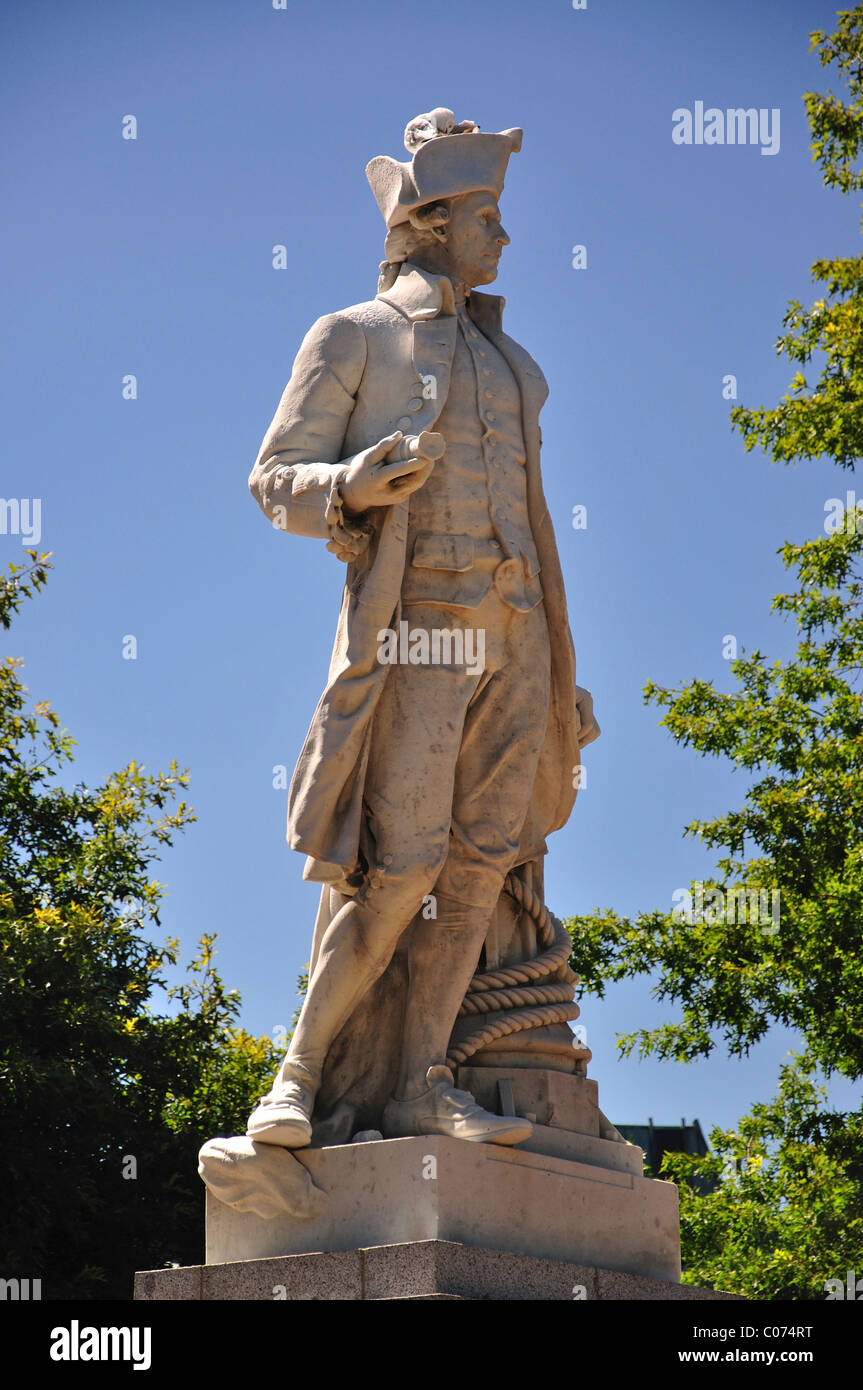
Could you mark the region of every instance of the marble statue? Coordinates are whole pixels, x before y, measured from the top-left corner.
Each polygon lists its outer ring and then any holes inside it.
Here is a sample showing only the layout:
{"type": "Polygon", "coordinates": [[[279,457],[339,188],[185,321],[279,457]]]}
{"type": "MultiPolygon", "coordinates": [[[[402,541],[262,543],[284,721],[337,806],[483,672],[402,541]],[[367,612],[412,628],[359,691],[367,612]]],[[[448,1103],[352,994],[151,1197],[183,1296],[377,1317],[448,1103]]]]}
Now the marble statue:
{"type": "Polygon", "coordinates": [[[321,317],[307,333],[250,477],[251,492],[272,524],[287,532],[319,539],[348,568],[329,675],[296,766],[289,797],[288,843],[306,856],[304,876],[322,884],[306,997],[283,1066],[250,1117],[243,1155],[271,1145],[290,1151],[378,1134],[387,1139],[432,1134],[513,1147],[530,1138],[531,1119],[486,1108],[456,1083],[458,1065],[546,1065],[583,1074],[584,1058],[565,1023],[576,1017],[566,935],[541,902],[546,837],[568,819],[575,797],[581,748],[599,735],[589,692],[577,686],[561,567],[541,481],[539,414],[549,388],[535,360],[501,329],[502,299],[479,290],[495,280],[507,236],[498,206],[509,158],[521,148],[521,130],[487,133],[440,107],[409,122],[405,134],[408,162],[377,156],[365,170],[387,228],[376,298],[321,317]]]}

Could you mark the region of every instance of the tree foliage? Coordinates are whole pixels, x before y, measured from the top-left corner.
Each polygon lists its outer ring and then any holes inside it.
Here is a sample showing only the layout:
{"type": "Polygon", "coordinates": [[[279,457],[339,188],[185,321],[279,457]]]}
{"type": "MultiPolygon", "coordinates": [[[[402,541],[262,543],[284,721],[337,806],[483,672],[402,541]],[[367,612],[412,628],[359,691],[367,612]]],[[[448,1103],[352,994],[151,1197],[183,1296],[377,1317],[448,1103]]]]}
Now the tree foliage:
{"type": "MultiPolygon", "coordinates": [[[[815,261],[811,269],[812,278],[824,291],[808,310],[798,301],[789,302],[783,322],[785,330],[775,345],[778,354],[799,365],[779,406],[770,409],[737,407],[730,412],[733,425],[741,432],[746,450],[762,447],[775,461],[787,463],[827,456],[844,469],[852,469],[863,452],[863,256],[815,261]],[[821,358],[818,379],[811,385],[803,370],[821,358]]],[[[825,185],[846,193],[863,188],[863,170],[858,166],[863,145],[863,7],[839,13],[836,33],[813,32],[810,46],[825,68],[834,65],[847,87],[846,101],[831,93],[809,92],[803,97],[813,139],[811,148],[825,185]]]]}
{"type": "Polygon", "coordinates": [[[659,972],[656,996],[680,1007],[680,1019],[624,1036],[621,1050],[685,1062],[712,1053],[720,1032],[731,1055],[744,1055],[776,1021],[799,1030],[818,1065],[854,1079],[863,1075],[863,953],[859,929],[863,914],[863,700],[858,683],[863,664],[863,621],[859,567],[863,538],[855,531],[783,548],[785,564],[798,570],[799,587],[774,599],[774,609],[795,618],[800,639],[790,660],[768,662],[758,650],[730,663],[740,688],[730,693],[717,691],[711,681],[696,680],[676,691],[647,684],[644,698],[666,709],[662,722],[678,743],[701,754],[723,757],[753,776],[742,806],[712,820],[691,822],[686,831],[710,848],[724,850],[716,877],[705,885],[703,911],[641,913],[633,922],[611,911],[572,919],[573,963],[586,988],[602,996],[606,982],[659,972]],[[764,899],[779,905],[778,919],[762,910],[764,899]]]}
{"type": "MultiPolygon", "coordinates": [[[[29,706],[16,659],[7,657],[0,665],[0,1133],[0,1182],[5,1194],[0,1241],[4,1276],[42,1278],[43,1297],[129,1298],[134,1269],[201,1260],[203,1189],[196,1171],[198,1148],[205,1138],[242,1129],[255,1097],[266,1089],[278,1056],[268,1039],[254,1039],[236,1026],[239,996],[226,990],[213,966],[213,936],[204,936],[186,982],[167,990],[164,968],[178,964],[176,940],[157,947],[144,937],[145,928],[159,925],[160,884],[151,877],[151,864],[195,815],[179,796],[189,777],[173,764],[166,773],[149,774],[135,761],[96,788],[62,786],[59,773],[73,758],[74,743],[47,702],[29,706]],[[157,996],[171,1001],[168,1012],[153,1011],[157,996]]],[[[29,565],[12,565],[0,585],[0,625],[8,629],[17,610],[47,581],[48,557],[29,552],[29,565]]]]}
{"type": "Polygon", "coordinates": [[[711,1131],[711,1152],[702,1159],[683,1154],[666,1154],[661,1176],[673,1178],[679,1185],[681,1237],[686,1263],[682,1282],[733,1291],[753,1299],[823,1299],[828,1279],[839,1279],[845,1287],[847,1272],[863,1270],[863,1114],[843,1115],[824,1109],[825,1092],[798,1063],[782,1067],[778,1095],[768,1103],[755,1105],[735,1129],[711,1131]],[[687,1179],[712,1179],[716,1190],[702,1197],[687,1179]]]}
{"type": "MultiPolygon", "coordinates": [[[[711,1053],[721,1040],[731,1055],[742,1056],[778,1022],[800,1033],[804,1052],[782,1069],[778,1095],[768,1105],[756,1105],[733,1131],[713,1130],[711,1155],[667,1157],[664,1170],[680,1182],[682,1240],[686,1279],[759,1298],[824,1298],[825,1280],[863,1267],[863,1111],[841,1115],[826,1110],[816,1074],[863,1077],[863,627],[861,571],[863,509],[848,507],[831,533],[780,549],[784,566],[796,574],[791,589],[775,597],[772,609],[797,626],[797,647],[789,660],[770,660],[760,651],[745,652],[729,666],[737,687],[727,692],[700,678],[673,690],[647,682],[644,700],[664,710],[661,722],[677,743],[703,756],[725,758],[748,779],[743,805],[711,820],[691,822],[686,832],[720,854],[714,879],[692,889],[689,909],[645,912],[630,920],[610,909],[571,919],[572,963],[587,990],[602,997],[608,981],[653,976],[653,992],[674,1014],[666,1023],[619,1037],[620,1051],[686,1062],[711,1053]],[[707,1179],[692,1187],[683,1178],[707,1179]]],[[[776,350],[798,366],[787,393],[774,408],[734,407],[730,418],[747,451],[760,447],[777,463],[824,457],[849,470],[863,454],[863,256],[816,261],[811,272],[825,292],[810,308],[789,304],[776,350]]],[[[826,185],[846,192],[863,187],[863,4],[839,14],[835,34],[813,33],[810,46],[825,67],[834,64],[847,87],[847,99],[811,91],[804,98],[813,138],[812,151],[826,185]]]]}

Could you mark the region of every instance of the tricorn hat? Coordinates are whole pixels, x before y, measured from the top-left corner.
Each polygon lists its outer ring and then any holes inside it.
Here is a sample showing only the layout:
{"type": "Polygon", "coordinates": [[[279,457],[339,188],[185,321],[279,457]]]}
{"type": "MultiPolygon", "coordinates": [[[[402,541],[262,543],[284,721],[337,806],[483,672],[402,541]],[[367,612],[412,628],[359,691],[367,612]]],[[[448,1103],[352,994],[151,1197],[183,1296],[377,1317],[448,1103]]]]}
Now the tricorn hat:
{"type": "Polygon", "coordinates": [[[498,133],[482,133],[472,120],[455,124],[453,112],[445,108],[437,108],[410,121],[405,131],[404,144],[414,158],[404,164],[386,155],[373,158],[366,167],[366,174],[388,229],[408,220],[410,212],[425,204],[477,191],[489,191],[500,197],[509,156],[521,148],[523,130],[515,128],[498,133]]]}

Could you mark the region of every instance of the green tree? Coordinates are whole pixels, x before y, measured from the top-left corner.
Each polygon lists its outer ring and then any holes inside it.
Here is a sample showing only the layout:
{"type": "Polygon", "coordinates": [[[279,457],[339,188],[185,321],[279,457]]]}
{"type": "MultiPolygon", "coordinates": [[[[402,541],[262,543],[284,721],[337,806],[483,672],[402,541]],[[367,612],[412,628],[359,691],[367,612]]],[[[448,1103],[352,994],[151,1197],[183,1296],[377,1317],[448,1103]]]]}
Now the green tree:
{"type": "Polygon", "coordinates": [[[605,982],[659,972],[656,995],[681,1007],[679,1020],[624,1036],[621,1050],[685,1062],[712,1053],[720,1029],[729,1052],[742,1056],[777,1021],[800,1031],[816,1063],[853,1079],[863,1075],[863,955],[859,931],[863,910],[863,698],[856,687],[863,664],[862,588],[855,568],[863,549],[863,535],[843,533],[782,549],[786,564],[797,566],[800,589],[776,597],[774,609],[795,616],[801,638],[791,659],[769,663],[758,651],[730,663],[740,689],[730,693],[715,690],[712,682],[697,680],[676,691],[646,685],[646,699],[666,708],[662,723],[680,744],[725,759],[754,776],[742,807],[714,820],[692,822],[686,830],[712,849],[725,849],[716,877],[703,885],[701,909],[695,884],[692,910],[642,913],[633,922],[611,911],[573,919],[574,965],[586,986],[601,996],[605,982]],[[763,909],[778,891],[779,919],[763,909]]]}
{"type": "MultiPolygon", "coordinates": [[[[198,1146],[208,1137],[242,1128],[255,1097],[267,1088],[278,1056],[268,1039],[254,1039],[236,1026],[239,997],[225,989],[212,963],[214,937],[203,937],[188,982],[167,990],[163,969],[177,963],[177,941],[156,947],[142,934],[148,924],[158,927],[161,887],[150,875],[152,861],[195,816],[178,795],[189,779],[173,764],[166,774],[148,774],[134,761],[97,788],[61,786],[58,773],[72,758],[73,741],[46,702],[30,708],[15,658],[0,663],[0,1129],[0,1184],[4,1192],[0,1248],[4,1277],[42,1278],[43,1297],[130,1298],[133,1270],[201,1260],[203,1189],[196,1171],[198,1146]],[[174,1000],[167,1013],[154,1012],[152,1000],[174,1000]]],[[[12,565],[0,585],[0,625],[7,629],[21,604],[47,582],[48,557],[29,552],[29,565],[12,565]]]]}
{"type": "MultiPolygon", "coordinates": [[[[707,1196],[682,1186],[682,1229],[687,1279],[761,1297],[821,1297],[835,1264],[863,1267],[863,1175],[857,1159],[863,1112],[835,1117],[820,1109],[814,1070],[858,1080],[863,1073],[863,714],[862,509],[838,509],[833,532],[780,551],[785,567],[796,572],[795,586],[774,598],[773,610],[796,622],[798,641],[791,659],[771,662],[757,649],[730,664],[738,688],[727,693],[698,678],[675,690],[647,683],[644,700],[665,710],[661,723],[678,743],[700,754],[726,758],[750,779],[742,807],[712,820],[692,822],[686,832],[721,854],[713,880],[691,887],[691,903],[677,912],[647,911],[631,921],[610,910],[571,919],[572,963],[587,990],[602,997],[607,981],[655,975],[654,994],[675,1009],[672,1021],[620,1037],[620,1050],[685,1062],[710,1054],[721,1039],[731,1055],[742,1056],[778,1021],[800,1032],[805,1049],[795,1065],[783,1070],[778,1097],[741,1121],[737,1132],[713,1133],[719,1157],[754,1161],[707,1196]],[[803,1172],[816,1175],[807,1197],[803,1172]]],[[[747,449],[762,448],[777,463],[827,457],[843,468],[853,468],[863,449],[863,257],[816,261],[811,274],[827,291],[809,310],[791,302],[776,349],[798,365],[787,394],[774,409],[735,407],[730,416],[747,449]],[[818,366],[811,385],[804,372],[818,366]]],[[[813,33],[810,45],[825,66],[835,63],[848,86],[848,101],[814,92],[804,97],[824,183],[846,192],[863,186],[863,5],[839,14],[836,34],[813,33]]],[[[667,1172],[716,1179],[716,1158],[669,1160],[667,1172]]]]}
{"type": "Polygon", "coordinates": [[[782,1067],[778,1096],[766,1104],[758,1104],[731,1130],[712,1129],[710,1153],[701,1159],[682,1154],[666,1154],[661,1172],[679,1185],[681,1240],[689,1267],[684,1281],[736,1292],[752,1299],[824,1299],[826,1280],[836,1278],[845,1286],[847,1272],[863,1269],[863,1158],[863,1114],[837,1114],[824,1108],[825,1092],[798,1063],[782,1067]],[[703,1197],[689,1183],[692,1178],[711,1179],[716,1189],[703,1197]]]}
{"type": "MultiPolygon", "coordinates": [[[[782,325],[787,330],[776,342],[776,353],[805,368],[820,354],[823,358],[818,378],[811,386],[802,370],[796,371],[781,403],[773,409],[734,407],[730,418],[743,437],[745,450],[762,447],[774,461],[788,463],[827,456],[842,468],[852,469],[863,452],[863,256],[816,261],[811,268],[811,277],[827,291],[806,310],[797,300],[789,303],[782,325]]],[[[810,92],[803,96],[812,137],[811,149],[825,185],[845,193],[863,188],[863,170],[858,165],[863,147],[863,5],[839,13],[837,30],[832,36],[816,30],[810,37],[810,47],[825,68],[835,64],[841,79],[847,84],[847,101],[831,93],[810,92]]]]}

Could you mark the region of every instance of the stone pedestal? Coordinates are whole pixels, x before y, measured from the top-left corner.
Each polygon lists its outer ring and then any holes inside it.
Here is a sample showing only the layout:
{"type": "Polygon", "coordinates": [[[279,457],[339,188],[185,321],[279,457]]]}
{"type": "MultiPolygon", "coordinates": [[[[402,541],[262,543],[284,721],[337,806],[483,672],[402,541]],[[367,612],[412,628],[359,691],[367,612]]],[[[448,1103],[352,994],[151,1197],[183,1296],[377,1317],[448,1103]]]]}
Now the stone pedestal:
{"type": "Polygon", "coordinates": [[[675,1185],[644,1178],[642,1149],[625,1142],[599,1109],[595,1081],[546,1069],[461,1067],[456,1081],[490,1111],[527,1115],[535,1125],[532,1138],[515,1148],[432,1136],[364,1142],[298,1150],[293,1154],[327,1198],[323,1212],[304,1220],[284,1213],[267,1219],[228,1205],[208,1194],[206,1258],[208,1266],[315,1252],[342,1252],[419,1242],[438,1241],[546,1260],[562,1261],[674,1283],[680,1277],[677,1193],[675,1185]]]}
{"type": "Polygon", "coordinates": [[[302,1150],[295,1155],[329,1199],[325,1213],[304,1221],[288,1215],[266,1219],[228,1206],[207,1194],[207,1265],[313,1252],[331,1252],[434,1240],[599,1267],[667,1281],[680,1280],[677,1190],[673,1184],[646,1179],[620,1167],[603,1166],[602,1160],[613,1148],[622,1162],[632,1154],[632,1147],[581,1136],[589,1155],[560,1157],[494,1145],[430,1136],[302,1150]]]}
{"type": "Polygon", "coordinates": [[[397,1292],[367,1295],[369,1268],[383,1269],[381,1250],[396,1251],[385,1268],[404,1272],[404,1287],[421,1289],[410,1297],[573,1297],[560,1291],[575,1284],[600,1289],[599,1279],[632,1277],[679,1289],[680,1269],[677,1189],[673,1184],[644,1178],[642,1149],[626,1142],[600,1111],[595,1081],[547,1068],[462,1066],[456,1081],[490,1111],[528,1116],[535,1127],[531,1139],[515,1148],[435,1136],[369,1140],[286,1152],[262,1144],[244,1158],[242,1194],[231,1184],[224,1188],[244,1209],[207,1194],[205,1274],[177,1270],[149,1273],[146,1297],[261,1297],[279,1260],[291,1274],[285,1287],[303,1286],[302,1298],[399,1297],[397,1292]],[[270,1170],[276,1152],[287,1173],[276,1179],[276,1199],[290,1174],[297,1174],[299,1190],[316,1191],[313,1204],[289,1203],[276,1215],[258,1216],[245,1199],[270,1170]],[[448,1287],[440,1269],[485,1269],[475,1294],[448,1287]],[[527,1295],[505,1291],[518,1288],[521,1269],[533,1271],[526,1286],[542,1291],[527,1295]],[[431,1251],[449,1251],[449,1264],[429,1260],[431,1251]],[[347,1292],[330,1293],[332,1270],[340,1270],[336,1285],[347,1292]],[[594,1271],[581,1278],[573,1270],[594,1271]]]}
{"type": "Polygon", "coordinates": [[[141,1272],[136,1275],[134,1297],[140,1301],[464,1301],[673,1301],[730,1300],[738,1296],[570,1262],[544,1259],[437,1240],[345,1251],[277,1257],[240,1262],[141,1272]]]}

